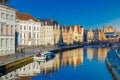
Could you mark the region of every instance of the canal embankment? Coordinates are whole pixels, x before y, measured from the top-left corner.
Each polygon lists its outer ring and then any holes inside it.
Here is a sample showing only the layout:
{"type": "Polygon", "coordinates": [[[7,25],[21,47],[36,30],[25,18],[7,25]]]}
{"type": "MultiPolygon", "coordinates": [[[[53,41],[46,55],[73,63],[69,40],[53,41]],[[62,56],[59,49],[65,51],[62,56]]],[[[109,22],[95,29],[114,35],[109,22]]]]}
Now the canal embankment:
{"type": "Polygon", "coordinates": [[[115,80],[120,80],[120,61],[119,52],[118,54],[117,49],[111,49],[108,53],[108,54],[105,61],[108,69],[109,69],[110,72],[113,76],[115,80]]]}
{"type": "Polygon", "coordinates": [[[35,53],[36,54],[39,52],[51,51],[56,53],[61,51],[65,51],[75,49],[83,46],[65,46],[63,47],[46,47],[38,48],[30,49],[26,49],[24,53],[18,53],[14,55],[5,57],[4,59],[3,57],[3,61],[0,61],[1,62],[0,67],[0,76],[1,76],[11,71],[21,67],[22,66],[23,66],[33,61],[33,57],[35,53]]]}

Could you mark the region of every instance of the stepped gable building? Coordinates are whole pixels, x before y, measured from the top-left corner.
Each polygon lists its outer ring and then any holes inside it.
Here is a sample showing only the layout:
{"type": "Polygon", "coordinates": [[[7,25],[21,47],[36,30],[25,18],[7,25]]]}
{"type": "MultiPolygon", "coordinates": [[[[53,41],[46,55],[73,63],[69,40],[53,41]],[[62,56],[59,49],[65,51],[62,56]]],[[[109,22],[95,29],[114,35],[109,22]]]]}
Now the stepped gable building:
{"type": "Polygon", "coordinates": [[[84,36],[84,30],[82,26],[75,26],[77,25],[73,26],[74,28],[73,34],[73,38],[74,42],[83,42],[84,36]]]}
{"type": "Polygon", "coordinates": [[[92,29],[88,29],[90,30],[87,30],[86,34],[87,42],[91,42],[94,41],[94,31],[92,29]]]}
{"type": "Polygon", "coordinates": [[[110,24],[110,26],[103,26],[103,31],[105,35],[106,39],[106,40],[111,41],[118,41],[119,39],[119,37],[115,28],[114,30],[113,28],[110,24]]]}
{"type": "Polygon", "coordinates": [[[63,42],[67,44],[69,44],[69,40],[68,27],[66,26],[62,26],[62,32],[63,42]]]}
{"type": "Polygon", "coordinates": [[[81,42],[83,42],[84,34],[84,30],[82,26],[79,26],[75,25],[73,26],[67,26],[69,27],[65,26],[62,26],[62,30],[63,42],[69,45],[70,44],[81,42]]]}
{"type": "Polygon", "coordinates": [[[103,28],[102,29],[98,29],[98,27],[95,31],[95,35],[94,33],[95,39],[95,40],[104,41],[118,41],[119,39],[118,33],[116,29],[115,28],[114,30],[112,26],[103,26],[103,28]]]}
{"type": "Polygon", "coordinates": [[[73,35],[74,27],[72,26],[68,26],[68,31],[69,37],[68,35],[69,39],[69,44],[73,44],[73,35]]]}

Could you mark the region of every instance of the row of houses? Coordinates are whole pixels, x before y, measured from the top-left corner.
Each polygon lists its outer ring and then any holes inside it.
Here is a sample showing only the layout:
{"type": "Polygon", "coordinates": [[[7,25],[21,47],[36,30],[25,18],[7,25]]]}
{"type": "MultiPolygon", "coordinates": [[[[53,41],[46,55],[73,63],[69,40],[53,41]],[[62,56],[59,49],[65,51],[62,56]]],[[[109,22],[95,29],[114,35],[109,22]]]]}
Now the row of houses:
{"type": "Polygon", "coordinates": [[[18,46],[35,46],[48,45],[52,45],[57,44],[59,40],[60,30],[60,24],[59,26],[58,22],[54,21],[51,19],[37,19],[32,16],[32,15],[25,13],[18,12],[13,8],[5,4],[1,3],[0,6],[0,54],[1,56],[10,54],[14,54],[15,52],[15,48],[18,46]]]}
{"type": "Polygon", "coordinates": [[[54,40],[56,39],[53,39],[57,37],[60,35],[56,34],[56,37],[54,37],[54,29],[56,30],[60,30],[59,28],[59,24],[51,19],[46,19],[48,20],[42,19],[37,19],[32,16],[29,14],[24,13],[16,12],[16,30],[19,34],[18,41],[18,45],[25,46],[33,46],[48,45],[54,45],[54,42],[59,42],[58,41],[58,39],[55,41],[54,40]]]}
{"type": "Polygon", "coordinates": [[[91,29],[87,30],[84,31],[84,41],[89,42],[102,41],[109,41],[114,42],[119,41],[119,32],[110,25],[111,26],[103,26],[103,28],[102,29],[98,28],[97,28],[94,30],[91,29]]]}
{"type": "Polygon", "coordinates": [[[58,22],[53,20],[54,19],[37,19],[31,15],[27,13],[24,13],[18,12],[13,8],[9,6],[4,4],[0,4],[0,55],[4,55],[13,54],[15,53],[15,47],[20,46],[38,46],[51,45],[55,45],[59,44],[61,38],[62,40],[62,42],[68,45],[76,43],[79,43],[85,41],[87,42],[107,40],[118,40],[118,32],[111,26],[104,26],[103,29],[98,29],[98,28],[94,30],[84,30],[83,26],[76,25],[70,26],[60,26],[58,22]]]}

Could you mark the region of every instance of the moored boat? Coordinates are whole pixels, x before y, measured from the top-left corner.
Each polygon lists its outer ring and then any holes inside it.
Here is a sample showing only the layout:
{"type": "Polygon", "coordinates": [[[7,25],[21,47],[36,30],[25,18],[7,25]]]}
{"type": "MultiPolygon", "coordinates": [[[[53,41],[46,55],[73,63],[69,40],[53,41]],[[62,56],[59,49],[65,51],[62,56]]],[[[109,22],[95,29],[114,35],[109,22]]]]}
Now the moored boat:
{"type": "Polygon", "coordinates": [[[44,53],[39,54],[41,53],[35,55],[33,59],[36,61],[45,61],[51,59],[55,57],[55,53],[51,52],[42,52],[44,53]]]}

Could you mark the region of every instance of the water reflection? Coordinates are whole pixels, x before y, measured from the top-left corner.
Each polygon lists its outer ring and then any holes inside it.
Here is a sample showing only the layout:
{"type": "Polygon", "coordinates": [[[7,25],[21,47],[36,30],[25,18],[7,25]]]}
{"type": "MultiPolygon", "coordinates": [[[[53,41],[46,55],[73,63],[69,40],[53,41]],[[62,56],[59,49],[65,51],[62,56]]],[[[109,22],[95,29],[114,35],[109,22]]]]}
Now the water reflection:
{"type": "MultiPolygon", "coordinates": [[[[84,72],[82,73],[85,73],[90,75],[93,73],[86,71],[85,67],[86,68],[86,65],[90,64],[88,63],[85,62],[88,61],[92,62],[94,60],[98,61],[102,61],[103,63],[102,65],[101,63],[101,65],[103,69],[103,70],[107,70],[105,72],[101,72],[101,74],[106,73],[107,77],[111,75],[108,74],[108,72],[105,65],[104,66],[104,60],[107,54],[108,49],[104,48],[78,48],[80,49],[76,49],[68,51],[57,53],[54,59],[50,60],[46,62],[33,62],[22,67],[16,70],[9,73],[8,73],[0,78],[2,80],[10,80],[14,79],[19,80],[23,80],[25,77],[25,80],[30,80],[31,77],[33,79],[31,80],[36,80],[40,79],[42,80],[42,78],[44,79],[48,77],[45,77],[49,75],[49,77],[53,79],[50,80],[67,80],[67,78],[63,77],[63,79],[59,79],[59,76],[57,79],[56,74],[57,76],[61,75],[65,75],[66,73],[64,73],[65,72],[67,72],[67,74],[72,74],[78,75],[79,74],[86,75],[84,74],[81,73],[83,72],[78,70],[82,70],[84,69],[84,72]],[[64,70],[62,69],[65,68],[63,73],[60,71],[64,70]],[[75,70],[71,68],[75,68],[76,66],[76,70],[75,70]],[[80,65],[83,64],[85,65],[80,65]],[[70,71],[69,69],[70,67],[70,71]],[[60,75],[57,75],[58,74],[60,75]]],[[[76,76],[72,75],[74,76],[67,75],[66,77],[71,77],[71,79],[69,80],[72,80],[72,77],[76,78],[77,80],[82,79],[82,77],[76,76]]],[[[94,68],[93,67],[89,67],[90,65],[88,66],[87,66],[89,70],[94,70],[94,68]]],[[[96,65],[98,65],[97,63],[93,63],[96,65]]],[[[95,75],[94,72],[93,75],[95,75]]],[[[92,63],[91,66],[92,65],[93,65],[92,63]]],[[[99,75],[98,77],[100,77],[99,75]]],[[[93,80],[95,80],[94,78],[93,80]]]]}
{"type": "Polygon", "coordinates": [[[98,48],[96,49],[88,48],[86,49],[87,53],[87,57],[90,61],[94,59],[94,58],[98,61],[103,61],[105,58],[107,54],[108,49],[106,48],[98,48]]]}
{"type": "Polygon", "coordinates": [[[27,79],[25,80],[27,80],[28,77],[28,79],[29,80],[29,77],[30,79],[32,75],[33,76],[39,73],[40,73],[40,64],[37,62],[33,62],[31,63],[26,65],[20,68],[6,74],[7,75],[1,76],[0,80],[17,80],[21,79],[22,80],[21,78],[23,77],[27,79]]]}
{"type": "MultiPolygon", "coordinates": [[[[62,61],[61,65],[63,66],[67,65],[71,66],[75,66],[83,62],[83,48],[79,48],[81,49],[70,50],[72,51],[67,51],[62,53],[62,58],[61,63],[62,61]]],[[[59,55],[60,55],[60,54],[59,53],[59,55]]]]}

